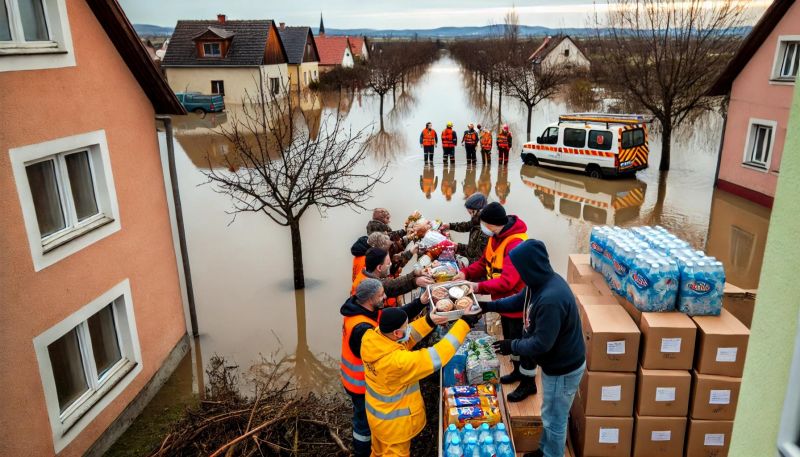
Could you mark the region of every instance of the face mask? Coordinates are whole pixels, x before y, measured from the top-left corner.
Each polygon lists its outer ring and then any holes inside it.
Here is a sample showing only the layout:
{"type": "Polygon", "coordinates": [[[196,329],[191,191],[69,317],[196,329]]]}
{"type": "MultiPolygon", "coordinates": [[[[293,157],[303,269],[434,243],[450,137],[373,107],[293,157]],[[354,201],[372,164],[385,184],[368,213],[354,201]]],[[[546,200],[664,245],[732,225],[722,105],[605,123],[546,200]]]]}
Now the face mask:
{"type": "Polygon", "coordinates": [[[410,325],[407,325],[405,331],[404,336],[397,340],[398,343],[402,343],[406,342],[410,339],[410,335],[411,329],[410,325]]]}
{"type": "Polygon", "coordinates": [[[481,224],[481,230],[485,235],[490,236],[490,237],[494,235],[494,232],[493,232],[483,224],[481,224]]]}

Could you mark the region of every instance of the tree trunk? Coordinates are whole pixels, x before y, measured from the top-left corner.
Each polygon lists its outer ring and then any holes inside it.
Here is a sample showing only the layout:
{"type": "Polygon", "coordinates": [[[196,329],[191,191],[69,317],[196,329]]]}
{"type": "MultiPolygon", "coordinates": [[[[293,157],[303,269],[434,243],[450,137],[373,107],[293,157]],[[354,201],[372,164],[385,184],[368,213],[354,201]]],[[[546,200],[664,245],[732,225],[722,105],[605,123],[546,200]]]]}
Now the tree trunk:
{"type": "Polygon", "coordinates": [[[384,121],[383,117],[384,107],[384,94],[380,94],[380,130],[383,131],[384,127],[384,121]]]}
{"type": "Polygon", "coordinates": [[[533,105],[528,105],[527,127],[527,141],[530,142],[531,140],[531,133],[532,115],[533,105]]]}
{"type": "Polygon", "coordinates": [[[292,219],[290,222],[290,226],[292,246],[294,277],[294,289],[302,289],[305,287],[304,272],[302,254],[302,243],[300,229],[300,221],[296,219],[292,219]]]}
{"type": "Polygon", "coordinates": [[[393,107],[396,103],[396,84],[393,84],[392,87],[393,105],[393,107]]]}
{"type": "Polygon", "coordinates": [[[662,122],[662,150],[659,168],[660,171],[668,171],[670,168],[671,140],[672,128],[671,122],[662,122]]]}
{"type": "Polygon", "coordinates": [[[498,125],[502,125],[502,95],[503,81],[502,78],[499,82],[498,99],[498,125]]]}
{"type": "Polygon", "coordinates": [[[494,88],[493,81],[491,81],[489,87],[490,97],[489,104],[489,108],[491,111],[493,103],[493,98],[494,88]]]}

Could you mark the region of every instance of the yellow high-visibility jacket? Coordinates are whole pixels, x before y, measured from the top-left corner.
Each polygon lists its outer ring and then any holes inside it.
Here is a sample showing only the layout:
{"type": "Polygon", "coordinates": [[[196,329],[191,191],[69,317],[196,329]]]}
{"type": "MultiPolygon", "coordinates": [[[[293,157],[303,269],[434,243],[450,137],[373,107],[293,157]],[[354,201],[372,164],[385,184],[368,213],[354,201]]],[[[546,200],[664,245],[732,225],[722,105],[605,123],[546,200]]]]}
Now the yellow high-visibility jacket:
{"type": "Polygon", "coordinates": [[[441,341],[431,347],[414,351],[409,349],[433,330],[424,316],[412,322],[411,339],[405,344],[398,343],[386,337],[376,328],[365,333],[362,340],[361,355],[365,368],[367,417],[373,437],[384,443],[391,444],[406,442],[418,434],[425,426],[426,420],[423,401],[419,388],[418,381],[439,369],[451,359],[470,331],[469,325],[462,320],[456,321],[450,330],[441,341]]]}

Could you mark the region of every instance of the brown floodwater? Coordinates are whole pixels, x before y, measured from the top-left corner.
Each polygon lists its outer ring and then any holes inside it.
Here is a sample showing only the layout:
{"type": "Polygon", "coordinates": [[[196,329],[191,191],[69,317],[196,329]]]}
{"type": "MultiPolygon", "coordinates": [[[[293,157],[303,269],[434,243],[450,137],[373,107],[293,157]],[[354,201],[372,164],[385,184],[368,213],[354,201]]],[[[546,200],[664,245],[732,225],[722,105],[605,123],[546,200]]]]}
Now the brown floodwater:
{"type": "MultiPolygon", "coordinates": [[[[416,209],[426,217],[450,221],[466,220],[463,202],[472,192],[481,191],[527,222],[529,235],[545,242],[555,269],[565,275],[569,253],[586,253],[589,234],[593,225],[661,225],[726,263],[729,281],[748,290],[757,287],[770,211],[713,188],[722,121],[721,115],[709,111],[675,134],[671,172],[659,175],[660,138],[657,131],[650,135],[650,163],[656,165],[625,180],[595,180],[582,175],[523,165],[518,154],[525,137],[526,109],[509,97],[503,96],[502,121],[508,123],[516,141],[508,166],[488,165],[466,166],[463,148],[456,149],[456,166],[444,167],[437,149],[433,167],[425,167],[418,143],[419,132],[429,120],[439,132],[451,120],[460,134],[469,122],[497,125],[497,95],[491,111],[470,78],[446,53],[392,102],[391,92],[387,96],[384,132],[377,132],[378,99],[375,95],[327,93],[321,99],[305,98],[301,107],[313,132],[330,113],[340,112],[347,127],[372,129],[370,168],[389,160],[389,182],[377,186],[367,207],[387,207],[391,212],[395,229],[416,209]]],[[[302,389],[337,391],[341,325],[339,308],[349,295],[352,256],[348,249],[364,231],[372,213],[341,208],[328,210],[325,217],[311,210],[302,219],[303,254],[307,284],[305,291],[293,291],[290,232],[261,214],[240,214],[233,221],[230,198],[205,184],[204,168],[225,166],[225,157],[235,151],[217,132],[238,114],[235,105],[227,113],[202,117],[191,115],[176,119],[176,155],[200,334],[196,341],[203,364],[216,353],[245,368],[255,364],[252,375],[278,362],[302,389]]],[[[535,108],[531,136],[536,136],[562,113],[594,109],[590,106],[570,106],[565,98],[543,102],[535,108]]],[[[467,234],[453,234],[460,241],[467,234]]],[[[202,373],[201,363],[194,374],[202,373]]]]}

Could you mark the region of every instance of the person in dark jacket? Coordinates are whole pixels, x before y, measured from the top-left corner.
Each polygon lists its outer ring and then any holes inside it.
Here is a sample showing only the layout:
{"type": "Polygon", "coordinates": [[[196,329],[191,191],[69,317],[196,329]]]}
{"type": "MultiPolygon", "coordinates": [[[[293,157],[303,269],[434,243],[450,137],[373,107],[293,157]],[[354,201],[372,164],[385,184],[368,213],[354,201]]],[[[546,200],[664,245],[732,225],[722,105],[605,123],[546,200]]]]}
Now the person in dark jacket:
{"type": "Polygon", "coordinates": [[[543,243],[537,240],[526,240],[510,252],[510,259],[526,286],[522,291],[513,296],[481,304],[483,310],[500,312],[524,308],[523,337],[497,341],[494,345],[497,352],[504,355],[517,355],[526,360],[533,361],[541,367],[543,391],[542,419],[544,428],[539,450],[525,456],[560,457],[564,455],[568,414],[585,369],[585,349],[580,318],[574,296],[566,281],[552,269],[547,251],[543,243]]]}
{"type": "Polygon", "coordinates": [[[434,283],[433,279],[428,276],[423,275],[421,270],[416,270],[397,278],[390,277],[391,265],[392,265],[389,253],[385,250],[378,248],[370,248],[365,255],[365,268],[358,274],[353,282],[350,295],[354,294],[360,282],[367,278],[371,278],[380,280],[391,303],[397,297],[412,291],[417,287],[425,287],[434,283]]]}
{"type": "MultiPolygon", "coordinates": [[[[372,220],[366,226],[367,235],[358,238],[351,247],[351,253],[354,257],[353,264],[351,282],[364,267],[366,251],[371,247],[376,247],[368,243],[368,237],[374,233],[379,232],[388,234],[392,231],[389,226],[376,220],[372,220]]],[[[404,244],[401,250],[400,246],[402,239],[400,241],[395,243],[398,252],[402,252],[405,248],[404,244]]],[[[404,262],[406,262],[411,259],[410,258],[404,262]]]]}
{"type": "Polygon", "coordinates": [[[465,148],[467,159],[467,164],[476,164],[476,152],[477,146],[479,142],[479,136],[478,132],[474,128],[474,124],[470,123],[467,130],[463,133],[462,138],[462,144],[465,148]]]}
{"type": "Polygon", "coordinates": [[[468,244],[458,243],[456,253],[467,258],[470,264],[480,259],[484,252],[490,237],[482,233],[479,215],[481,211],[487,202],[486,196],[480,193],[475,193],[466,199],[465,206],[472,219],[468,221],[443,224],[442,228],[446,230],[462,233],[469,232],[469,238],[468,244]]]}

